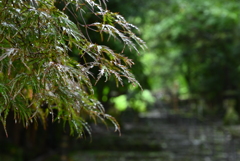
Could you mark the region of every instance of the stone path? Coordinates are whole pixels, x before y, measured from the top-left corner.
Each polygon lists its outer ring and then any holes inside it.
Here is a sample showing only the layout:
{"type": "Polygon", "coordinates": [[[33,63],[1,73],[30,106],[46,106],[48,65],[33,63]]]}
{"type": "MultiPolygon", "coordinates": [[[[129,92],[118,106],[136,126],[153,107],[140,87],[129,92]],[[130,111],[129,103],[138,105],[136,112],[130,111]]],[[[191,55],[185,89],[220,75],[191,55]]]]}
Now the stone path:
{"type": "Polygon", "coordinates": [[[228,132],[221,130],[215,123],[215,125],[208,123],[202,123],[194,119],[176,117],[171,115],[171,117],[161,118],[141,119],[137,122],[129,124],[125,124],[121,137],[114,133],[114,134],[110,131],[103,131],[95,129],[95,133],[93,135],[92,143],[83,143],[82,150],[71,155],[73,161],[236,161],[240,160],[240,138],[233,138],[228,132]],[[91,148],[91,151],[86,150],[91,148]]]}

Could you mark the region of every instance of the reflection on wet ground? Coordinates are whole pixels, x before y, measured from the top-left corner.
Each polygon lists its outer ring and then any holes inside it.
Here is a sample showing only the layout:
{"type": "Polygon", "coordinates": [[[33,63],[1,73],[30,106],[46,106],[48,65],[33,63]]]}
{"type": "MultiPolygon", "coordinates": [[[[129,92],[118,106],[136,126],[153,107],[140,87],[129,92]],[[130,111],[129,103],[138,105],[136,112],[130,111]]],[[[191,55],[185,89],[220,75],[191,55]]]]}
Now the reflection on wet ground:
{"type": "Polygon", "coordinates": [[[93,129],[94,133],[92,143],[83,143],[84,147],[79,151],[72,154],[72,161],[148,161],[235,161],[240,160],[240,139],[236,137],[233,137],[216,122],[201,122],[193,118],[185,118],[173,115],[173,116],[149,118],[142,118],[135,122],[123,125],[122,135],[121,137],[109,131],[102,131],[98,129],[93,129]]]}

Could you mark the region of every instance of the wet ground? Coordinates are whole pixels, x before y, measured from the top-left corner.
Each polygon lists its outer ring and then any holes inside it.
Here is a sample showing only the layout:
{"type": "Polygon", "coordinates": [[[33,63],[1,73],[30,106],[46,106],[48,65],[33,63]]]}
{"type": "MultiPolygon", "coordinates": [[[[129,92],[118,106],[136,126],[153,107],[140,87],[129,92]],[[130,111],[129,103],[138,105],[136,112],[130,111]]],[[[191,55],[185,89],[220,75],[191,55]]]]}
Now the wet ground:
{"type": "Polygon", "coordinates": [[[175,115],[169,115],[165,117],[145,118],[141,118],[134,122],[124,124],[121,138],[117,134],[112,132],[112,130],[107,131],[104,127],[102,130],[99,126],[93,127],[93,139],[91,144],[89,141],[81,141],[82,146],[81,150],[73,152],[70,156],[73,161],[236,161],[240,160],[240,139],[231,135],[228,131],[223,128],[220,122],[203,122],[193,118],[188,118],[175,115]]]}

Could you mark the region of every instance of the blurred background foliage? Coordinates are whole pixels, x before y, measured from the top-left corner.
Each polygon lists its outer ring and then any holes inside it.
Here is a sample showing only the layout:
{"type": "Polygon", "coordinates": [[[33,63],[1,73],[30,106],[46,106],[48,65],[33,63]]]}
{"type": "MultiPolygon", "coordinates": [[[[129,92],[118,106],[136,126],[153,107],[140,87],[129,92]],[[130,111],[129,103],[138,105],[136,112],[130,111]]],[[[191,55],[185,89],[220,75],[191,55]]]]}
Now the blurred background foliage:
{"type": "Polygon", "coordinates": [[[226,99],[234,99],[234,109],[239,113],[239,84],[240,80],[239,69],[239,51],[240,47],[239,40],[240,25],[239,21],[240,9],[240,4],[235,1],[220,1],[222,0],[205,1],[193,0],[195,1],[176,0],[158,3],[162,7],[150,9],[145,16],[147,17],[142,30],[144,34],[144,38],[148,43],[149,48],[151,49],[149,53],[145,54],[142,62],[146,64],[146,70],[152,89],[163,90],[164,88],[170,91],[173,95],[177,95],[178,101],[188,100],[195,103],[204,102],[204,106],[210,113],[225,115],[226,110],[228,110],[226,99]]]}

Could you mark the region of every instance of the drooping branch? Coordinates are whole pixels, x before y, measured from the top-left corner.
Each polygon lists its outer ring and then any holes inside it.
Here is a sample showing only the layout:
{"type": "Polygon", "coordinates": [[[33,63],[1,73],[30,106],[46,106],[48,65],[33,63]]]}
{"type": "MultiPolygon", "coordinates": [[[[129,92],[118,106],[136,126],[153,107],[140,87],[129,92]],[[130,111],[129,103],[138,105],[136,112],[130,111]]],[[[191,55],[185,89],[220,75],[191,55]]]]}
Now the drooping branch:
{"type": "MultiPolygon", "coordinates": [[[[90,133],[89,127],[82,117],[83,113],[86,113],[95,120],[98,118],[103,121],[108,118],[115,126],[116,130],[120,130],[119,126],[114,118],[106,114],[103,107],[99,101],[94,98],[94,93],[90,78],[93,76],[89,70],[94,67],[99,68],[99,72],[97,77],[96,82],[103,76],[107,79],[112,76],[115,77],[116,81],[122,84],[122,77],[126,78],[133,84],[139,84],[129,70],[133,62],[129,59],[120,53],[115,53],[113,49],[103,45],[93,44],[88,38],[87,32],[83,32],[81,27],[86,27],[87,29],[94,29],[98,34],[104,32],[117,39],[120,39],[125,45],[138,51],[135,42],[141,47],[145,48],[144,42],[133,33],[131,29],[136,29],[135,25],[130,24],[120,15],[107,10],[105,1],[86,0],[82,1],[65,0],[65,5],[63,10],[59,10],[52,1],[41,0],[35,1],[19,1],[9,0],[0,2],[0,99],[0,118],[5,128],[6,126],[6,120],[9,113],[13,111],[15,122],[22,122],[26,127],[34,121],[40,120],[44,125],[48,116],[52,116],[52,121],[61,120],[69,123],[72,135],[75,131],[81,136],[83,132],[84,128],[90,133]],[[82,24],[79,22],[73,22],[65,12],[63,11],[70,6],[74,6],[77,12],[90,12],[98,17],[100,21],[90,24],[82,24]],[[72,50],[72,46],[76,47],[81,57],[89,56],[93,59],[83,65],[73,59],[67,54],[72,50]],[[42,108],[43,103],[48,108],[42,108]],[[115,26],[121,26],[121,30],[115,26]]],[[[84,14],[82,19],[85,20],[84,14]]]]}

